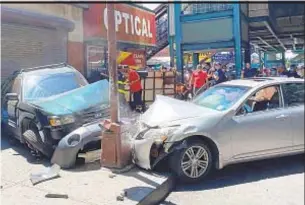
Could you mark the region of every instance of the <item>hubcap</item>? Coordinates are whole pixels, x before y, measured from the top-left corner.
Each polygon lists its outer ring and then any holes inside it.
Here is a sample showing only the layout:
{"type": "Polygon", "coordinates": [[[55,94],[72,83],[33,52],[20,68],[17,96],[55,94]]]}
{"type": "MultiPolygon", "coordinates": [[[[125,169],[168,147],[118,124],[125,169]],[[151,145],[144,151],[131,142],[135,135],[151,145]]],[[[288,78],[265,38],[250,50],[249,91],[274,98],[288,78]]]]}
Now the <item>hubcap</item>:
{"type": "Polygon", "coordinates": [[[181,167],[185,175],[191,178],[198,178],[204,174],[208,166],[208,155],[206,151],[203,147],[199,146],[192,146],[187,149],[183,155],[181,162],[181,167]]]}

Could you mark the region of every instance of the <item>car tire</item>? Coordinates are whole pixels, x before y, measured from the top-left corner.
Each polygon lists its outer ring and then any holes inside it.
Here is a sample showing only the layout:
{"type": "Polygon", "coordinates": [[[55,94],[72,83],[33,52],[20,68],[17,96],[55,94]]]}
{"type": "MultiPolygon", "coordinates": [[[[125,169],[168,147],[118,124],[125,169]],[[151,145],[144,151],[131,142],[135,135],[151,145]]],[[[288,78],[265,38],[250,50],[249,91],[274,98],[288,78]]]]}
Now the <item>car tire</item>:
{"type": "Polygon", "coordinates": [[[36,129],[33,125],[28,127],[30,127],[30,129],[26,130],[23,134],[23,136],[26,142],[27,142],[34,147],[34,149],[38,150],[40,152],[48,158],[51,158],[53,153],[53,149],[47,145],[43,142],[40,136],[37,127],[36,129]]]}
{"type": "Polygon", "coordinates": [[[198,140],[189,140],[186,147],[181,149],[174,153],[170,159],[170,165],[171,169],[176,175],[178,180],[187,183],[193,183],[198,182],[204,179],[209,174],[213,167],[213,157],[210,149],[204,141],[198,140]],[[193,160],[189,159],[193,152],[193,160]],[[198,153],[199,151],[199,155],[197,155],[198,153]]]}

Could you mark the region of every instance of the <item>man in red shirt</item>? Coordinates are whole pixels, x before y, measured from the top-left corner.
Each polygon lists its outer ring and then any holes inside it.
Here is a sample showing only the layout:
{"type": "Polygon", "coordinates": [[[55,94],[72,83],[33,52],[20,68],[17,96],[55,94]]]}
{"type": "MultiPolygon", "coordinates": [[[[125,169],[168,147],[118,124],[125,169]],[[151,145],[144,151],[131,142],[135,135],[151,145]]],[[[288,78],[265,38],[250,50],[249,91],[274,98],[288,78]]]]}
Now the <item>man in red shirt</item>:
{"type": "Polygon", "coordinates": [[[193,72],[192,75],[190,82],[190,86],[193,83],[194,88],[193,93],[195,96],[197,92],[197,91],[208,82],[208,76],[206,71],[204,71],[202,66],[200,65],[198,65],[196,71],[193,72]]]}
{"type": "Polygon", "coordinates": [[[136,110],[141,111],[143,106],[142,97],[142,88],[141,79],[138,73],[134,70],[128,67],[127,66],[128,79],[130,90],[130,94],[132,94],[133,98],[133,106],[134,106],[136,110]]]}

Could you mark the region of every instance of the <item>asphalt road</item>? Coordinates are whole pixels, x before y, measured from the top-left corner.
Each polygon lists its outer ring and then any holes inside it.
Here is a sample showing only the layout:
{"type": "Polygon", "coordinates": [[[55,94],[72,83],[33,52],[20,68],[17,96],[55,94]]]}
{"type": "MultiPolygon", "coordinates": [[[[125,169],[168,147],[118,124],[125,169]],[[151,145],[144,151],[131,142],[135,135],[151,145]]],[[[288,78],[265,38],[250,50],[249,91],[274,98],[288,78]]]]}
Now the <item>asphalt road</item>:
{"type": "MultiPolygon", "coordinates": [[[[172,205],[235,205],[304,205],[304,155],[294,156],[261,161],[230,166],[213,174],[210,179],[200,183],[192,185],[178,185],[174,191],[169,195],[163,204],[172,205]]],[[[33,187],[29,181],[29,174],[38,171],[49,164],[45,161],[37,163],[29,156],[28,151],[19,145],[11,145],[6,138],[1,138],[1,164],[2,168],[1,177],[1,201],[5,204],[61,204],[86,205],[109,204],[111,199],[112,200],[116,197],[112,190],[119,190],[134,183],[133,187],[140,187],[141,183],[130,177],[126,178],[115,177],[116,181],[110,181],[109,175],[97,170],[88,170],[84,169],[79,171],[66,172],[62,172],[62,178],[33,187]],[[69,200],[55,199],[52,200],[43,198],[44,194],[48,193],[53,190],[61,192],[65,191],[69,193],[69,200]],[[107,195],[112,195],[109,200],[107,195]],[[109,191],[109,194],[104,193],[109,191]],[[83,189],[87,190],[85,193],[83,189]]],[[[111,204],[127,204],[127,201],[121,202],[111,201],[111,204]]]]}

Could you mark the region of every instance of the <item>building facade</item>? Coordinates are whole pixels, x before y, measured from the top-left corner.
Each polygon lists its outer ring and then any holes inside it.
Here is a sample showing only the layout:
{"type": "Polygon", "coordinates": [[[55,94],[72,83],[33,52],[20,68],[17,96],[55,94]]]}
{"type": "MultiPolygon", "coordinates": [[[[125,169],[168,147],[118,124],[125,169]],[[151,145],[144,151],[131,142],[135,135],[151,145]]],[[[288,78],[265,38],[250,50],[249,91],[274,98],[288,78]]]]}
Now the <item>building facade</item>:
{"type": "MultiPolygon", "coordinates": [[[[90,73],[90,68],[101,67],[107,62],[107,26],[106,4],[22,4],[2,4],[1,7],[1,44],[2,48],[1,61],[1,78],[4,79],[15,71],[19,69],[66,62],[76,68],[87,77],[90,73]]],[[[118,43],[118,50],[127,51],[132,51],[136,57],[141,58],[137,61],[145,64],[145,48],[154,46],[156,41],[154,12],[151,11],[135,4],[115,4],[116,32],[118,43]]]]}
{"type": "Polygon", "coordinates": [[[16,70],[24,68],[39,66],[63,62],[67,62],[83,73],[84,63],[83,30],[83,12],[84,6],[73,4],[2,4],[1,9],[2,16],[1,23],[1,28],[2,32],[1,37],[2,52],[1,57],[1,72],[2,70],[1,78],[5,78],[16,70]]]}

